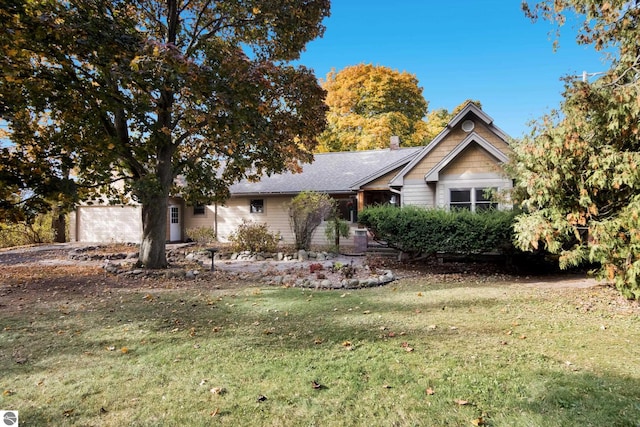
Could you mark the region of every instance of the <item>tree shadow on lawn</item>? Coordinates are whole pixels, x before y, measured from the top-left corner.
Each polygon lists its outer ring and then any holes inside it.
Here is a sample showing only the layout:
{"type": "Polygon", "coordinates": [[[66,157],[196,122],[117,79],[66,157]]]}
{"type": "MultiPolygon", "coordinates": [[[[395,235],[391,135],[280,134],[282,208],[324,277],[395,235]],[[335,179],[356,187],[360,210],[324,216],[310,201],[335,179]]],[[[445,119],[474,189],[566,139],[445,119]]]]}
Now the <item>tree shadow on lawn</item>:
{"type": "MultiPolygon", "coordinates": [[[[522,425],[554,425],[558,426],[579,425],[584,426],[593,425],[624,426],[635,427],[640,426],[640,381],[635,378],[624,377],[610,373],[599,375],[589,372],[572,372],[567,368],[567,372],[549,371],[538,371],[539,383],[532,386],[532,392],[523,398],[521,406],[513,409],[522,411],[523,422],[529,419],[529,423],[522,422],[522,425]]],[[[506,412],[503,417],[508,421],[513,415],[506,412]]]]}
{"type": "MultiPolygon", "coordinates": [[[[101,356],[108,352],[119,354],[125,347],[134,359],[165,345],[192,345],[199,342],[218,341],[233,337],[239,346],[257,346],[288,351],[318,349],[318,343],[340,346],[344,342],[377,345],[391,338],[389,334],[395,332],[398,347],[403,340],[437,340],[458,339],[459,331],[446,325],[428,328],[431,312],[441,316],[444,310],[450,313],[452,324],[456,322],[456,312],[463,313],[473,310],[495,312],[504,305],[504,300],[491,297],[443,303],[416,296],[413,301],[391,302],[384,300],[373,302],[371,296],[355,291],[345,298],[332,291],[306,291],[277,288],[256,291],[255,295],[219,295],[196,290],[132,289],[124,282],[116,286],[79,288],[55,294],[61,299],[42,304],[21,304],[20,309],[9,313],[0,311],[0,326],[4,326],[7,345],[0,352],[0,366],[6,375],[31,374],[47,370],[46,359],[60,357],[65,358],[101,356]],[[152,337],[152,343],[140,344],[145,336],[152,337]],[[396,324],[398,318],[405,319],[400,326],[396,324]],[[15,360],[25,358],[24,364],[15,360]],[[133,333],[145,331],[141,336],[133,333]]],[[[468,325],[465,332],[498,336],[505,327],[497,324],[483,324],[477,332],[474,325],[468,325]]],[[[49,282],[53,290],[58,280],[49,282]]]]}
{"type": "MultiPolygon", "coordinates": [[[[71,308],[54,302],[46,306],[28,307],[9,313],[0,311],[5,346],[0,351],[0,368],[5,378],[39,375],[48,371],[47,360],[52,359],[70,363],[77,358],[86,366],[121,357],[136,365],[152,359],[159,348],[175,348],[179,351],[201,344],[209,350],[218,345],[253,347],[261,351],[338,351],[346,340],[357,346],[380,347],[382,351],[403,353],[402,341],[433,342],[445,348],[449,339],[461,341],[460,332],[443,325],[434,330],[426,330],[430,314],[450,314],[452,321],[471,308],[482,312],[497,313],[508,299],[491,295],[448,301],[430,300],[418,290],[406,293],[411,299],[398,301],[386,297],[384,292],[372,296],[368,290],[351,291],[343,299],[340,292],[274,288],[246,289],[228,294],[201,289],[173,290],[136,287],[129,283],[119,283],[113,286],[75,289],[64,293],[61,302],[70,299],[74,303],[71,308]],[[396,328],[396,315],[405,320],[408,314],[428,317],[420,319],[416,326],[402,325],[407,335],[390,339],[389,333],[396,328]],[[149,331],[144,335],[125,333],[127,329],[149,331]],[[145,336],[152,337],[151,342],[143,343],[145,336]],[[26,360],[19,363],[15,358],[25,356],[26,360]]],[[[489,422],[499,425],[594,425],[638,426],[640,418],[640,383],[638,379],[609,374],[574,371],[558,362],[558,370],[539,370],[533,383],[525,384],[519,398],[501,406],[503,401],[492,402],[485,393],[469,391],[467,396],[479,410],[487,411],[489,422]]],[[[504,325],[488,323],[477,330],[469,324],[466,332],[483,333],[491,340],[503,334],[504,325]]],[[[35,410],[28,417],[33,424],[47,423],[51,416],[45,409],[35,410]]],[[[500,393],[499,385],[488,384],[489,395],[500,393]]],[[[469,284],[453,284],[445,288],[459,290],[469,284]]],[[[430,355],[425,353],[418,356],[427,365],[430,355]]],[[[499,375],[491,371],[476,373],[484,376],[499,375]]],[[[442,382],[438,394],[447,384],[442,382]]],[[[53,282],[53,288],[63,283],[53,282]]]]}

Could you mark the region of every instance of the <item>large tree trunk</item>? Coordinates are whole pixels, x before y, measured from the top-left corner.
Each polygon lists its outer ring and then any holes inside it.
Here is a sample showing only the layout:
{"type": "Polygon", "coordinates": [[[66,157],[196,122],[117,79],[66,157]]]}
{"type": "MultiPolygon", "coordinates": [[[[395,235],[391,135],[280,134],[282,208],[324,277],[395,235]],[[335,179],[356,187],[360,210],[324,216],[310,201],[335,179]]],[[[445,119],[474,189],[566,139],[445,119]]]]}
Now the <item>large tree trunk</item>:
{"type": "Polygon", "coordinates": [[[150,199],[142,205],[142,222],[143,228],[139,259],[140,264],[146,268],[158,269],[167,267],[165,247],[166,241],[166,220],[168,204],[167,197],[158,196],[150,199]]]}
{"type": "Polygon", "coordinates": [[[54,206],[52,210],[52,215],[51,226],[54,233],[54,242],[59,243],[66,243],[66,216],[58,206],[54,206]]]}
{"type": "Polygon", "coordinates": [[[142,222],[143,228],[139,259],[139,263],[146,268],[153,269],[159,269],[168,267],[166,257],[165,248],[167,237],[167,220],[168,198],[173,178],[172,160],[173,149],[170,144],[163,144],[164,146],[159,150],[158,155],[157,171],[154,178],[158,186],[151,185],[147,193],[142,196],[142,222]]]}

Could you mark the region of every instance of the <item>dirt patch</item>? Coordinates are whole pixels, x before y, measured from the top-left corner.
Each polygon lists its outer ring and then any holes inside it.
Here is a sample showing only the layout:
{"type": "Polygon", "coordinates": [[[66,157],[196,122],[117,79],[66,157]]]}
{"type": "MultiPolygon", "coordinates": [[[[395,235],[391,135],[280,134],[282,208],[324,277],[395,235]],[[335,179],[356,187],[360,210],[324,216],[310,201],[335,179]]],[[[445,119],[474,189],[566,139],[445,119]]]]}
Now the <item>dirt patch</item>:
{"type": "MultiPolygon", "coordinates": [[[[341,274],[330,269],[333,260],[321,269],[312,272],[310,266],[313,262],[257,262],[248,263],[224,261],[216,262],[216,271],[210,271],[194,264],[192,268],[200,268],[200,274],[194,279],[179,277],[125,277],[107,274],[102,267],[105,261],[77,261],[68,259],[69,251],[78,246],[68,245],[45,245],[41,246],[0,251],[0,310],[19,310],[23,307],[45,300],[85,300],[99,297],[106,292],[139,292],[144,289],[215,289],[232,291],[268,282],[256,280],[256,276],[271,277],[287,274],[295,275],[342,279],[341,274]]],[[[598,287],[600,283],[584,275],[524,276],[513,276],[496,265],[481,263],[428,263],[410,264],[400,263],[391,258],[348,257],[337,261],[343,263],[352,263],[361,268],[366,263],[371,270],[384,269],[392,270],[397,279],[415,278],[428,283],[488,283],[495,282],[518,283],[528,287],[544,289],[560,289],[567,288],[580,289],[598,287]]]]}

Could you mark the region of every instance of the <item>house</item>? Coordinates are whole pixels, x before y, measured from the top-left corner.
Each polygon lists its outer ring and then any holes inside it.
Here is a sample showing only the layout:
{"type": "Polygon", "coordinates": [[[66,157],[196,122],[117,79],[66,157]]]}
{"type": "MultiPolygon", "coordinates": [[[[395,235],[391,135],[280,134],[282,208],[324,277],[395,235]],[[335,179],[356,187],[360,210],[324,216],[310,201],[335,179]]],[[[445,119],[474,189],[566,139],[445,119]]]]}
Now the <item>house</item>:
{"type": "MultiPolygon", "coordinates": [[[[181,198],[171,198],[167,216],[167,241],[183,241],[187,230],[196,227],[210,227],[214,229],[219,240],[224,242],[244,219],[267,224],[273,232],[279,232],[286,243],[294,241],[289,223],[288,204],[295,195],[305,190],[327,193],[337,200],[341,217],[357,228],[357,213],[365,207],[377,204],[390,203],[400,206],[412,205],[427,208],[465,208],[475,211],[499,205],[489,198],[487,190],[503,190],[512,188],[512,180],[504,175],[501,165],[508,161],[510,150],[508,136],[493,123],[493,119],[473,103],[469,103],[453,118],[443,131],[427,145],[422,147],[400,148],[398,140],[393,138],[389,148],[381,150],[316,154],[313,163],[304,165],[301,174],[288,172],[263,178],[258,182],[242,181],[230,187],[231,197],[224,204],[205,206],[187,206],[181,198]]],[[[141,233],[141,216],[139,206],[79,206],[70,218],[71,240],[91,242],[139,241],[141,233]]],[[[314,235],[313,244],[323,245],[327,243],[322,225],[314,235]]]]}

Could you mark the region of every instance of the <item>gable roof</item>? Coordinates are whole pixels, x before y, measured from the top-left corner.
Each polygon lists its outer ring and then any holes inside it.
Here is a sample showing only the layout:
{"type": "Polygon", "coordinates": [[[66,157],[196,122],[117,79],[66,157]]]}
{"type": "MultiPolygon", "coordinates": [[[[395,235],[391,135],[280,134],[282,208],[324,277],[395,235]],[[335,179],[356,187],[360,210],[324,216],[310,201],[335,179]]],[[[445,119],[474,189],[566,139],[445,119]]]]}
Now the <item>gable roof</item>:
{"type": "MultiPolygon", "coordinates": [[[[493,124],[493,119],[472,102],[468,102],[458,114],[454,116],[444,129],[427,145],[390,181],[389,185],[393,187],[402,187],[404,176],[409,172],[436,147],[449,135],[456,126],[469,117],[474,117],[480,120],[496,134],[500,138],[506,142],[510,139],[506,133],[493,124]]],[[[449,153],[447,162],[438,169],[438,173],[447,164],[456,156],[449,153]]],[[[486,149],[483,144],[487,144],[497,151],[494,146],[484,139],[481,145],[486,149]]],[[[464,141],[472,142],[467,137],[464,141]]],[[[501,157],[494,155],[494,157],[501,159],[501,157]]],[[[434,168],[426,175],[430,175],[434,168]]],[[[461,150],[455,153],[459,154],[461,150]]],[[[457,150],[453,149],[452,153],[457,150]]],[[[474,135],[478,136],[474,131],[474,135]]],[[[436,167],[442,163],[441,161],[436,167]]]]}
{"type": "Polygon", "coordinates": [[[439,173],[455,159],[466,148],[473,143],[477,144],[500,162],[507,162],[509,157],[475,132],[472,132],[452,150],[425,175],[425,181],[430,182],[437,182],[439,179],[439,173]]]}
{"type": "Polygon", "coordinates": [[[359,187],[383,175],[408,163],[421,151],[424,147],[410,147],[393,150],[389,149],[360,151],[323,153],[314,155],[314,161],[309,164],[304,164],[302,172],[298,173],[287,172],[263,177],[257,182],[251,182],[244,180],[231,186],[230,190],[232,195],[287,194],[296,194],[302,191],[312,191],[336,194],[345,193],[351,193],[359,187]]]}

